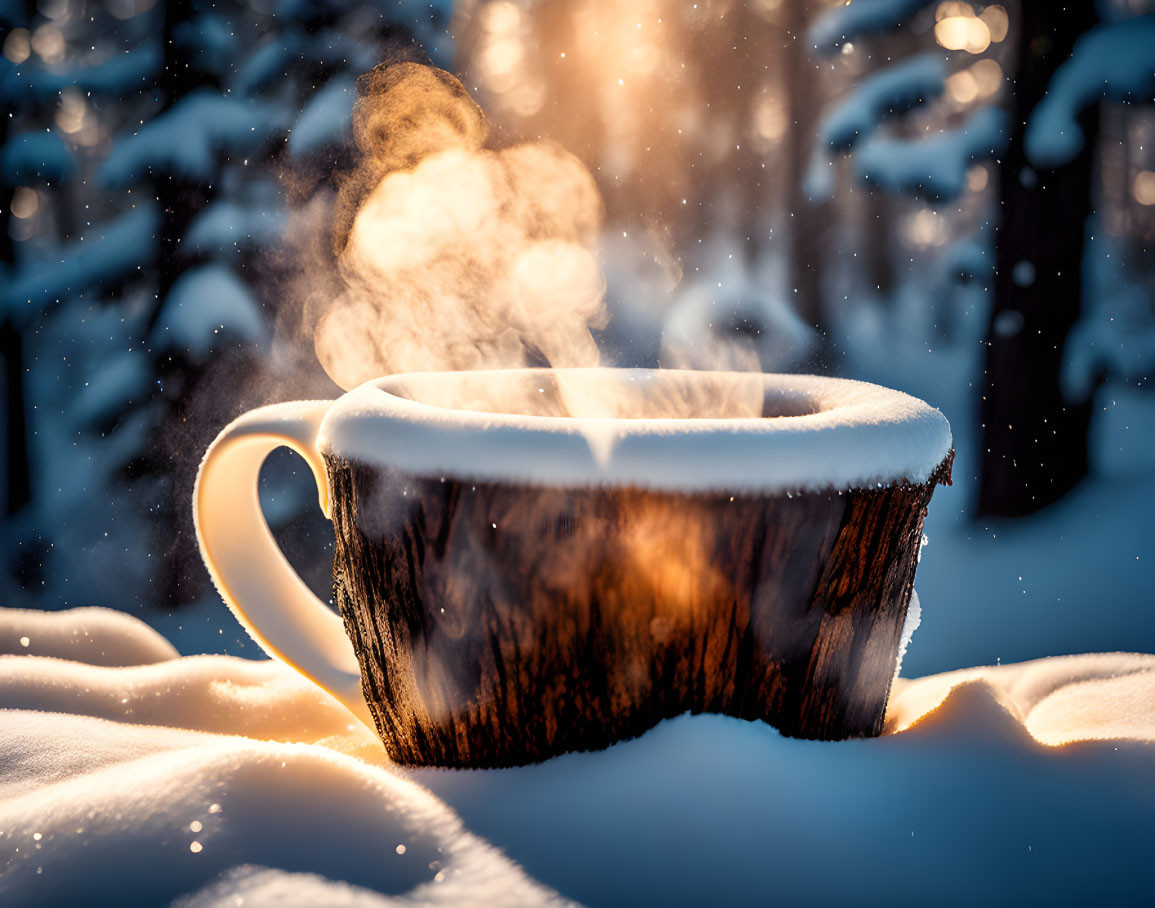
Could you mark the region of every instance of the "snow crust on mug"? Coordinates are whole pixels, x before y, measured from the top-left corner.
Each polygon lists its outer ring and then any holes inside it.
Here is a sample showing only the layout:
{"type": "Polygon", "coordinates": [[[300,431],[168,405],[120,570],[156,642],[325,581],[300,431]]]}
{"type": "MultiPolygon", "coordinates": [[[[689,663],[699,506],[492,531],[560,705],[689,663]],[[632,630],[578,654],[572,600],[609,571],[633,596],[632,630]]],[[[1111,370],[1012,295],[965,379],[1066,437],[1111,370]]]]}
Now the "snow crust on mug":
{"type": "Polygon", "coordinates": [[[336,401],[322,424],[319,441],[322,452],[342,459],[383,466],[419,476],[494,481],[508,480],[561,487],[632,486],[673,491],[775,491],[870,488],[904,482],[925,483],[952,449],[950,426],[940,411],[911,395],[863,382],[819,376],[604,368],[596,369],[532,369],[393,375],[367,382],[336,401]]]}

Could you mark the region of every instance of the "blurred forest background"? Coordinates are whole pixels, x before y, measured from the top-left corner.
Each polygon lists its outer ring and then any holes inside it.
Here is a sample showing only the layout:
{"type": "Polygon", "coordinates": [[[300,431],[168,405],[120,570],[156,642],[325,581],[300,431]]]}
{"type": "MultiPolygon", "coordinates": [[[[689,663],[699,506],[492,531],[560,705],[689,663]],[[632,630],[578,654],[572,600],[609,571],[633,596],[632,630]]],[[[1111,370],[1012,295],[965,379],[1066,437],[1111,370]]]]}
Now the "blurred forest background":
{"type": "MultiPolygon", "coordinates": [[[[356,77],[384,59],[428,60],[458,74],[495,124],[497,143],[547,136],[582,158],[597,178],[607,206],[604,259],[610,320],[598,338],[608,363],[815,371],[881,382],[917,394],[944,410],[956,434],[956,486],[935,495],[918,583],[927,618],[907,660],[916,672],[1091,649],[1155,650],[1148,603],[1154,578],[1155,255],[1155,0],[969,3],[958,0],[699,0],[449,0],[157,2],[153,0],[0,1],[2,281],[3,419],[0,604],[44,609],[99,603],[134,611],[191,651],[256,652],[213,593],[192,537],[190,496],[199,456],[228,420],[262,402],[340,394],[315,361],[297,269],[302,250],[327,250],[336,178],[351,167],[350,124],[356,77]]],[[[273,530],[314,588],[326,592],[333,547],[306,469],[287,452],[267,463],[260,489],[273,530]]]]}

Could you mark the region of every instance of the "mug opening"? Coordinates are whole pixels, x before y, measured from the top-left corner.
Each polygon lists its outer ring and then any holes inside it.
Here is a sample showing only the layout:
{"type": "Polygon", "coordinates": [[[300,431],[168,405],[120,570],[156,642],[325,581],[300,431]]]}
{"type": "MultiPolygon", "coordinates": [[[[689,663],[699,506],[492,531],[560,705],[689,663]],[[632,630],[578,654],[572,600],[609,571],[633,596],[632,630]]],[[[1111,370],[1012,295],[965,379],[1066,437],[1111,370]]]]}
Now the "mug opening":
{"type": "Polygon", "coordinates": [[[815,395],[804,389],[769,386],[761,373],[740,373],[592,368],[584,369],[529,369],[501,371],[411,374],[387,377],[376,383],[379,389],[399,398],[445,410],[473,412],[523,418],[643,420],[652,419],[706,420],[781,419],[813,415],[823,410],[815,395]]]}
{"type": "Polygon", "coordinates": [[[815,376],[634,369],[522,369],[450,373],[412,373],[375,379],[344,395],[331,406],[318,434],[318,446],[328,456],[375,464],[422,476],[504,480],[512,478],[535,485],[630,486],[676,490],[778,490],[867,488],[898,481],[922,483],[936,471],[951,448],[950,427],[939,411],[903,393],[860,382],[815,376]]]}

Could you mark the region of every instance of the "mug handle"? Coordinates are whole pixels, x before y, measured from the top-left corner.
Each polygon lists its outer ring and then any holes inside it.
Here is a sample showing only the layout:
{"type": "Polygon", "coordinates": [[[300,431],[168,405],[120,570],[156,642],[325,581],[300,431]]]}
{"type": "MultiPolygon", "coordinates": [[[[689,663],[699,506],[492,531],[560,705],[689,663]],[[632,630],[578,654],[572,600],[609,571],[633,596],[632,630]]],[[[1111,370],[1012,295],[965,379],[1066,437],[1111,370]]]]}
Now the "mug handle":
{"type": "Polygon", "coordinates": [[[245,629],[267,654],[295,669],[331,694],[372,730],[375,725],[362,694],[360,666],[341,619],[310,591],[282,554],[264,519],[258,496],[258,475],[265,458],[278,447],[287,446],[306,459],[317,485],[321,510],[330,517],[330,495],[326,466],[317,444],[319,428],[333,401],[299,401],[261,407],[243,415],[226,427],[207,450],[198,473],[194,494],[194,522],[201,555],[222,598],[245,629]]]}

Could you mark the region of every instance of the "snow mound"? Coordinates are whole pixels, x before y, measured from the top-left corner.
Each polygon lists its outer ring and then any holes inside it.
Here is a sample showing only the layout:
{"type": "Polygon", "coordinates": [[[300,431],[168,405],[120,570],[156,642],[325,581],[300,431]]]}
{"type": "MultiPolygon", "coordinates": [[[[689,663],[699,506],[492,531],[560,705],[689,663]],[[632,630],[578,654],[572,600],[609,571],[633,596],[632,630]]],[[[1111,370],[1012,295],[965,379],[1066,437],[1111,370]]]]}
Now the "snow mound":
{"type": "Polygon", "coordinates": [[[834,151],[848,151],[862,138],[870,134],[887,116],[937,98],[942,92],[946,77],[946,66],[942,55],[928,51],[887,67],[867,77],[824,118],[820,133],[820,144],[834,151]]]}
{"type": "Polygon", "coordinates": [[[819,15],[809,30],[807,36],[811,44],[820,50],[830,52],[844,43],[892,30],[927,6],[931,6],[934,0],[856,0],[842,4],[819,15]]]}
{"type": "Polygon", "coordinates": [[[900,683],[895,695],[897,716],[918,696],[935,703],[939,690],[953,692],[902,734],[830,744],[782,739],[764,725],[718,716],[681,717],[605,752],[568,755],[538,766],[480,774],[421,770],[410,774],[458,810],[469,827],[504,848],[538,879],[587,904],[675,904],[958,905],[1030,902],[1143,904],[1155,877],[1147,855],[1155,843],[1155,749],[1149,741],[1155,726],[1155,656],[1108,654],[976,670],[966,683],[937,676],[900,683]],[[1048,747],[1035,740],[1045,723],[1065,722],[1066,746],[1048,747]],[[1091,684],[1109,684],[1097,706],[1091,684]],[[831,849],[837,854],[838,872],[830,873],[831,849]]]}
{"type": "Polygon", "coordinates": [[[299,33],[291,32],[283,36],[273,36],[260,45],[240,66],[234,84],[235,90],[243,95],[251,95],[271,84],[279,84],[281,77],[292,64],[293,59],[304,54],[305,43],[299,33]]]}
{"type": "Polygon", "coordinates": [[[1128,740],[1155,743],[1155,656],[1118,653],[1045,658],[1020,664],[959,670],[912,681],[899,679],[893,684],[886,726],[891,733],[916,728],[932,720],[938,711],[951,712],[950,702],[961,689],[980,683],[1037,742],[1053,747],[1089,740],[1128,740]]]}
{"type": "Polygon", "coordinates": [[[184,47],[201,70],[215,73],[219,76],[231,73],[236,67],[231,62],[239,56],[238,46],[242,38],[227,17],[215,11],[205,10],[196,17],[179,22],[173,32],[176,43],[184,47]]]}
{"type": "Polygon", "coordinates": [[[1085,140],[1078,119],[1082,111],[1101,98],[1118,100],[1131,99],[1147,102],[1155,100],[1155,15],[1147,15],[1102,25],[1081,36],[1076,43],[1070,58],[1059,67],[1052,79],[1045,96],[1032,113],[1024,141],[1028,159],[1037,167],[1046,168],[1058,167],[1070,161],[1082,150],[1085,140]]]}
{"type": "Polygon", "coordinates": [[[94,230],[79,241],[62,248],[49,258],[24,265],[4,291],[0,300],[27,319],[56,302],[107,286],[152,263],[157,255],[156,233],[159,228],[160,212],[154,202],[143,202],[131,210],[94,230]]]}
{"type": "Polygon", "coordinates": [[[129,350],[111,354],[82,389],[78,391],[68,410],[77,425],[88,427],[111,421],[133,403],[148,401],[152,390],[153,367],[146,353],[139,351],[129,350]]]}
{"type": "Polygon", "coordinates": [[[977,111],[960,127],[943,131],[929,138],[913,141],[873,137],[859,144],[853,163],[854,172],[860,180],[888,191],[905,192],[936,200],[952,200],[962,194],[966,186],[966,172],[974,162],[997,156],[1006,144],[1006,113],[994,107],[986,107],[977,111]]]}
{"type": "Polygon", "coordinates": [[[30,610],[0,608],[0,655],[18,654],[41,657],[66,658],[92,666],[114,666],[143,665],[166,661],[178,657],[177,651],[166,639],[138,620],[122,612],[104,608],[90,607],[58,612],[42,612],[30,610]]]}
{"type": "MultiPolygon", "coordinates": [[[[303,890],[318,904],[337,904],[357,887],[400,897],[400,904],[547,904],[555,897],[466,830],[452,811],[419,786],[387,771],[379,744],[337,704],[280,665],[220,657],[177,659],[136,667],[110,668],[35,656],[0,656],[0,885],[0,902],[16,904],[76,904],[97,901],[122,905],[155,905],[198,892],[193,904],[232,904],[235,892],[274,892],[290,882],[282,869],[309,876],[303,890]]],[[[76,646],[75,656],[98,653],[125,637],[160,648],[164,641],[135,619],[104,610],[89,609],[46,615],[0,610],[5,626],[37,640],[76,623],[92,642],[76,646]]]]}
{"type": "MultiPolygon", "coordinates": [[[[0,660],[0,708],[74,714],[136,724],[162,725],[206,732],[243,735],[262,740],[316,741],[348,732],[350,718],[332,707],[322,690],[278,664],[267,661],[256,662],[226,656],[202,655],[138,666],[97,666],[48,658],[0,660]]],[[[176,659],[175,651],[163,658],[176,659]]]]}
{"type": "Polygon", "coordinates": [[[1067,401],[1086,401],[1105,378],[1142,388],[1145,376],[1155,370],[1155,323],[1151,318],[1151,293],[1142,278],[1114,265],[1113,259],[1125,255],[1124,244],[1102,231],[1100,224],[1095,224],[1088,254],[1088,270],[1092,288],[1078,320],[1068,337],[1063,352],[1062,390],[1067,401]]]}
{"type": "Polygon", "coordinates": [[[981,237],[973,240],[960,240],[952,243],[944,253],[943,270],[951,277],[963,281],[987,279],[993,274],[995,265],[995,255],[988,238],[981,237]]]}
{"type": "Polygon", "coordinates": [[[186,271],[173,286],[165,300],[164,307],[156,328],[157,337],[186,350],[195,357],[204,358],[217,346],[222,331],[234,339],[253,344],[261,344],[267,339],[268,329],[259,304],[248,287],[228,265],[212,264],[186,271]]]}
{"type": "Polygon", "coordinates": [[[223,875],[222,879],[189,896],[177,899],[172,908],[235,908],[239,905],[272,906],[284,908],[396,908],[445,904],[452,904],[451,898],[464,898],[467,894],[458,890],[452,897],[433,888],[426,897],[415,892],[412,897],[391,898],[362,887],[332,881],[315,874],[292,873],[254,865],[243,865],[223,875]]]}
{"type": "Polygon", "coordinates": [[[92,718],[19,711],[4,714],[5,759],[0,777],[0,857],[6,868],[0,892],[15,904],[81,904],[96,890],[119,905],[157,905],[203,887],[231,868],[248,864],[301,870],[383,892],[459,904],[467,894],[485,903],[542,904],[549,893],[525,878],[510,862],[466,832],[452,812],[418,786],[370,764],[319,746],[274,743],[166,729],[124,726],[92,718]]]}
{"type": "Polygon", "coordinates": [[[146,41],[135,48],[114,55],[101,63],[64,66],[47,66],[30,74],[32,86],[39,96],[46,99],[71,86],[89,94],[115,97],[128,95],[135,90],[147,90],[165,63],[160,41],[146,41]]]}
{"type": "Polygon", "coordinates": [[[19,134],[10,139],[0,154],[0,169],[9,185],[25,185],[40,181],[49,182],[61,182],[70,178],[75,170],[75,163],[71,153],[57,133],[46,130],[42,132],[19,134]]]}
{"type": "Polygon", "coordinates": [[[951,450],[950,428],[940,411],[909,395],[861,382],[812,376],[677,370],[589,369],[529,370],[401,374],[369,382],[338,399],[326,417],[320,433],[321,449],[343,458],[386,465],[418,475],[486,479],[516,478],[520,482],[573,486],[629,485],[679,491],[849,489],[928,480],[951,450]],[[656,402],[700,406],[691,418],[667,418],[619,409],[656,402]],[[569,415],[538,415],[531,409],[539,396],[543,402],[560,397],[581,420],[569,415]],[[724,415],[726,406],[750,417],[724,415]]]}
{"type": "Polygon", "coordinates": [[[284,223],[284,214],[280,207],[280,198],[262,198],[258,204],[247,205],[227,200],[215,202],[199,212],[190,225],[183,240],[193,251],[233,255],[243,249],[272,245],[280,238],[284,223]]]}
{"type": "Polygon", "coordinates": [[[343,141],[350,137],[353,108],[356,97],[355,79],[339,75],[328,82],[311,96],[291,130],[289,138],[289,151],[295,155],[309,154],[328,145],[343,141]]]}
{"type": "Polygon", "coordinates": [[[741,256],[728,255],[728,250],[741,247],[738,238],[718,233],[706,251],[705,260],[711,263],[679,284],[662,320],[660,362],[682,368],[789,371],[811,353],[816,344],[816,331],[798,316],[788,300],[771,289],[769,280],[741,256]]]}
{"type": "Polygon", "coordinates": [[[588,904],[765,904],[768,894],[786,904],[968,905],[1027,893],[1040,903],[1143,904],[1155,879],[1149,856],[1155,845],[1155,655],[1111,654],[1060,658],[896,682],[889,716],[891,736],[835,744],[784,739],[765,724],[715,716],[680,717],[606,751],[567,755],[536,766],[494,771],[394,770],[375,737],[332,700],[279,664],[220,657],[175,658],[163,639],[131,617],[97,608],[45,614],[0,609],[0,640],[42,655],[0,655],[0,901],[6,904],[229,905],[541,905],[572,898],[588,904]],[[830,849],[838,849],[839,873],[830,873],[830,849]]]}
{"type": "Polygon", "coordinates": [[[209,89],[200,89],[182,98],[173,106],[145,124],[137,133],[118,142],[100,167],[98,177],[102,184],[111,188],[125,188],[152,174],[163,174],[210,184],[215,175],[218,156],[251,154],[269,139],[276,126],[276,120],[265,108],[237,99],[223,96],[209,89]]]}

